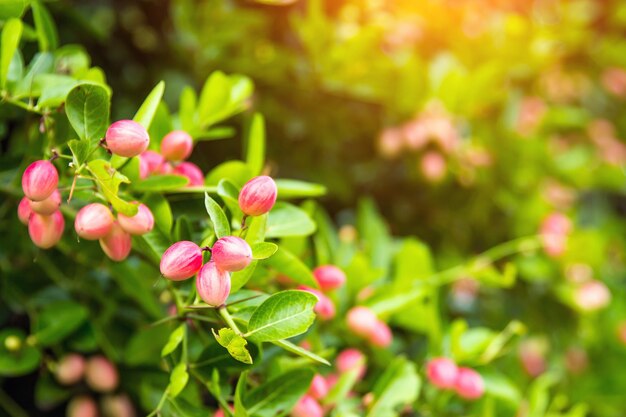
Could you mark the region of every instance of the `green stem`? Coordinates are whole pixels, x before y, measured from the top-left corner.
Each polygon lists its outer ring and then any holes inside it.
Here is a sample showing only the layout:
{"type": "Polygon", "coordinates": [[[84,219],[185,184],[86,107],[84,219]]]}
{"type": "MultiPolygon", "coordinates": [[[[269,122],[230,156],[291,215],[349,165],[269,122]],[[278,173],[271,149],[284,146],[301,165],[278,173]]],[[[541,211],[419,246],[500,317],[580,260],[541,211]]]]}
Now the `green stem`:
{"type": "Polygon", "coordinates": [[[160,412],[167,398],[168,393],[168,389],[166,389],[163,393],[163,394],[157,406],[147,417],[154,417],[152,416],[160,415],[160,412]]]}
{"type": "Polygon", "coordinates": [[[8,395],[3,391],[5,390],[0,390],[0,408],[4,410],[12,417],[28,417],[28,413],[24,410],[8,395]]]}
{"type": "Polygon", "coordinates": [[[224,306],[223,306],[218,309],[219,313],[230,328],[236,332],[237,334],[242,335],[242,333],[227,310],[228,309],[224,306]]]}
{"type": "Polygon", "coordinates": [[[27,111],[40,115],[44,115],[44,112],[41,111],[36,109],[35,108],[32,104],[23,102],[23,101],[8,96],[4,96],[3,99],[4,102],[8,103],[21,108],[27,111]]]}

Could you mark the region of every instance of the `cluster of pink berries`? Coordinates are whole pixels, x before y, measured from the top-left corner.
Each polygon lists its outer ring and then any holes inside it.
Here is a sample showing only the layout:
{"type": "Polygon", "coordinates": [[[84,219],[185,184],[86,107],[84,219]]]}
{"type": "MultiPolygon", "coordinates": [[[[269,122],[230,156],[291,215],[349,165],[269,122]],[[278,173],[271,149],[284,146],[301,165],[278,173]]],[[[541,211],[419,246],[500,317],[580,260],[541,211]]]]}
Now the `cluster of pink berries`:
{"type": "Polygon", "coordinates": [[[473,369],[464,367],[458,367],[451,359],[441,357],[432,359],[427,363],[426,370],[427,376],[430,382],[435,386],[443,390],[452,389],[461,397],[468,400],[474,400],[480,398],[484,394],[485,388],[483,379],[481,375],[473,369]]]}
{"type": "MultiPolygon", "coordinates": [[[[108,394],[101,399],[101,408],[105,416],[116,417],[135,417],[135,411],[129,398],[124,394],[111,394],[119,386],[119,374],[114,364],[102,355],[96,355],[86,360],[83,356],[75,353],[70,353],[61,358],[54,368],[55,377],[60,384],[68,386],[79,383],[83,378],[89,388],[98,393],[108,394]]],[[[67,417],[95,417],[99,416],[97,402],[90,395],[82,394],[73,398],[67,405],[67,417]]]]}
{"type": "MultiPolygon", "coordinates": [[[[226,236],[217,240],[211,249],[211,260],[203,265],[203,250],[209,248],[201,248],[195,243],[188,241],[182,241],[175,243],[166,250],[161,258],[160,267],[161,274],[166,278],[176,281],[184,280],[192,277],[197,274],[196,285],[198,294],[203,301],[212,306],[220,306],[224,304],[230,292],[231,285],[229,272],[239,271],[247,267],[252,259],[252,249],[246,241],[236,236],[226,236]]],[[[245,216],[258,216],[269,212],[275,203],[277,195],[277,188],[275,183],[269,176],[260,176],[252,179],[245,184],[239,195],[239,205],[245,216]]]]}
{"type": "Polygon", "coordinates": [[[313,275],[319,286],[320,290],[300,285],[299,289],[310,292],[315,295],[318,299],[314,310],[322,320],[330,320],[336,316],[336,310],[333,301],[326,294],[343,286],[346,281],[346,274],[340,269],[333,265],[323,265],[313,269],[313,275]]]}
{"type": "Polygon", "coordinates": [[[387,324],[379,319],[373,311],[366,307],[362,306],[357,306],[348,311],[347,316],[347,324],[349,329],[355,334],[367,340],[373,345],[379,347],[387,347],[391,344],[393,337],[391,330],[387,324]]]}
{"type": "Polygon", "coordinates": [[[51,248],[61,239],[65,223],[64,218],[59,209],[61,202],[61,195],[57,188],[59,179],[57,170],[51,161],[44,160],[38,160],[29,165],[24,172],[22,178],[22,188],[25,196],[20,202],[18,208],[18,218],[23,224],[28,225],[29,234],[34,244],[39,247],[45,249],[51,248]]]}

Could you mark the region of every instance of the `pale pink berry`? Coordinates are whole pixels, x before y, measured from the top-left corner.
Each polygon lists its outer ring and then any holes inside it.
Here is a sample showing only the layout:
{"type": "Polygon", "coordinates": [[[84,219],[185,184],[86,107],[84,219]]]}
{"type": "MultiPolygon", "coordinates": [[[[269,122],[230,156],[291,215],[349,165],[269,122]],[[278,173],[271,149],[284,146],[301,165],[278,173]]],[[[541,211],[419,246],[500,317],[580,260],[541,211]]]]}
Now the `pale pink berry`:
{"type": "Polygon", "coordinates": [[[580,285],[576,290],[574,296],[574,300],[576,304],[581,310],[588,311],[595,311],[605,307],[611,302],[611,293],[607,286],[603,282],[596,280],[591,280],[580,285]]]}
{"type": "Polygon", "coordinates": [[[74,225],[76,233],[82,238],[89,240],[94,240],[102,238],[110,233],[113,225],[114,219],[113,215],[108,207],[99,203],[92,203],[85,206],[79,210],[76,216],[74,225]]]}
{"type": "Polygon", "coordinates": [[[32,211],[41,214],[46,215],[50,215],[59,209],[61,202],[61,195],[58,190],[54,190],[52,194],[44,200],[38,201],[30,201],[30,207],[32,211]]]}
{"type": "Polygon", "coordinates": [[[336,359],[336,367],[340,373],[345,373],[350,371],[357,368],[359,377],[360,378],[365,374],[366,370],[366,359],[363,353],[356,349],[352,348],[348,348],[339,353],[336,359]]]}
{"type": "Polygon", "coordinates": [[[388,347],[391,343],[393,339],[393,335],[391,330],[386,323],[381,321],[377,321],[373,331],[369,334],[368,341],[375,346],[383,348],[388,347]]]}
{"type": "Polygon", "coordinates": [[[316,374],[313,378],[307,394],[313,398],[319,400],[323,400],[327,395],[329,390],[326,379],[320,374],[316,374]]]}
{"type": "Polygon", "coordinates": [[[573,374],[577,375],[582,373],[588,368],[589,362],[588,356],[586,350],[580,347],[572,346],[566,352],[565,359],[565,363],[568,370],[573,374]]]}
{"type": "Polygon", "coordinates": [[[462,368],[459,368],[455,384],[455,390],[459,396],[465,399],[472,400],[480,398],[484,393],[485,388],[483,379],[481,375],[473,369],[460,367],[462,368]]]}
{"type": "Polygon", "coordinates": [[[428,151],[422,156],[421,161],[421,170],[422,174],[426,180],[433,183],[441,181],[445,177],[447,169],[447,163],[445,159],[442,154],[436,151],[428,151]]]}
{"type": "Polygon", "coordinates": [[[298,402],[293,409],[291,413],[291,417],[324,417],[324,412],[320,404],[313,398],[305,394],[298,402]]]}
{"type": "Polygon", "coordinates": [[[243,186],[238,199],[240,208],[246,215],[253,216],[258,216],[269,212],[276,202],[277,192],[277,188],[276,184],[272,178],[268,176],[259,176],[250,180],[243,186]]]}
{"type": "Polygon", "coordinates": [[[139,155],[147,149],[149,144],[149,136],[147,130],[140,124],[131,120],[119,120],[110,125],[106,133],[106,143],[109,150],[114,154],[125,157],[133,157],[139,155]]]}
{"type": "Polygon", "coordinates": [[[132,403],[128,395],[124,394],[119,394],[117,395],[108,395],[103,398],[101,402],[103,413],[105,417],[135,417],[136,413],[132,403]]]}
{"type": "Polygon", "coordinates": [[[230,293],[231,285],[230,276],[228,272],[219,269],[213,261],[210,261],[202,267],[198,273],[196,280],[196,285],[197,293],[203,301],[212,306],[220,306],[224,304],[230,293]]]}
{"type": "Polygon", "coordinates": [[[84,374],[86,366],[85,359],[80,354],[71,353],[66,355],[58,362],[55,373],[56,379],[63,385],[71,385],[80,381],[84,374]]]}
{"type": "MultiPolygon", "coordinates": [[[[339,379],[339,375],[333,373],[326,376],[325,380],[328,387],[329,391],[333,389],[333,388],[337,383],[339,379]]],[[[364,374],[364,373],[365,372],[361,373],[364,374]]]]}
{"type": "Polygon", "coordinates": [[[213,415],[213,417],[225,417],[225,413],[224,412],[222,409],[218,409],[213,415]]]}
{"type": "Polygon", "coordinates": [[[150,150],[149,150],[143,152],[138,156],[139,160],[140,179],[144,179],[150,175],[155,174],[159,174],[161,170],[161,167],[165,161],[163,156],[157,152],[150,150]]]}
{"type": "Polygon", "coordinates": [[[161,153],[165,159],[172,161],[179,161],[187,159],[190,155],[193,149],[193,139],[187,132],[178,130],[179,131],[173,131],[169,133],[162,139],[161,146],[161,153]]]}
{"type": "Polygon", "coordinates": [[[304,291],[310,292],[316,296],[318,300],[314,308],[314,310],[317,314],[322,320],[329,320],[335,317],[336,311],[333,301],[325,295],[319,291],[305,286],[299,286],[298,288],[304,291]]]}
{"type": "Polygon", "coordinates": [[[154,172],[157,174],[164,175],[174,174],[174,168],[170,162],[166,161],[164,161],[160,166],[158,170],[159,171],[154,172]]]}
{"type": "Polygon", "coordinates": [[[28,225],[29,234],[34,244],[40,248],[45,249],[51,248],[58,243],[62,236],[64,230],[65,222],[63,216],[60,211],[56,211],[51,215],[47,216],[36,213],[31,214],[28,225]]]}
{"type": "Polygon", "coordinates": [[[547,365],[545,355],[548,348],[547,344],[542,339],[532,338],[520,343],[519,350],[519,357],[523,368],[528,375],[532,377],[536,377],[545,372],[547,365]]]}
{"type": "Polygon", "coordinates": [[[66,417],[98,417],[98,412],[97,405],[94,399],[88,396],[82,395],[73,398],[68,404],[66,412],[66,417]]]}
{"type": "Polygon", "coordinates": [[[85,379],[88,385],[96,392],[111,392],[117,388],[119,381],[119,375],[117,369],[114,364],[105,357],[100,355],[98,355],[90,358],[87,362],[85,373],[85,379]]]}
{"type": "Polygon", "coordinates": [[[20,202],[18,206],[18,210],[17,210],[19,221],[25,225],[28,225],[28,223],[31,213],[32,215],[32,210],[30,206],[30,201],[27,197],[23,197],[20,202]]]}
{"type": "Polygon", "coordinates": [[[572,227],[571,222],[565,215],[558,213],[553,213],[544,219],[541,225],[540,232],[545,251],[549,256],[554,257],[562,255],[566,251],[567,237],[572,227]]]}
{"type": "Polygon", "coordinates": [[[346,276],[344,272],[336,266],[332,265],[325,265],[317,267],[313,270],[313,274],[320,287],[321,291],[327,291],[335,289],[340,287],[344,284],[346,280],[346,276]]]}
{"type": "Polygon", "coordinates": [[[188,186],[204,186],[204,175],[201,169],[196,165],[190,162],[182,162],[173,169],[172,173],[187,177],[189,180],[188,186]]]}
{"type": "Polygon", "coordinates": [[[450,359],[442,357],[438,357],[430,360],[426,366],[426,373],[430,382],[437,387],[443,389],[453,388],[455,386],[459,371],[455,363],[450,359]]]}
{"type": "Polygon", "coordinates": [[[605,70],[600,78],[605,89],[612,94],[619,97],[626,97],[626,70],[618,67],[613,67],[605,70]]]}
{"type": "Polygon", "coordinates": [[[161,274],[166,278],[176,281],[187,279],[196,274],[202,266],[202,251],[199,246],[192,242],[188,241],[180,241],[169,247],[164,253],[161,259],[160,266],[161,274]]]}
{"type": "Polygon", "coordinates": [[[235,236],[225,236],[216,241],[212,248],[211,255],[211,259],[219,269],[232,272],[241,270],[247,267],[250,263],[252,259],[252,251],[248,243],[244,240],[235,236]]]}
{"type": "Polygon", "coordinates": [[[22,188],[26,197],[32,201],[40,201],[47,198],[56,190],[58,183],[58,173],[52,162],[45,160],[38,160],[29,165],[24,172],[22,178],[22,188]]]}
{"type": "Polygon", "coordinates": [[[367,307],[357,306],[348,311],[347,316],[347,322],[348,328],[355,334],[367,338],[374,330],[378,322],[378,319],[375,313],[367,307]]]}
{"type": "Polygon", "coordinates": [[[142,235],[151,231],[154,226],[154,218],[150,209],[144,204],[139,204],[137,214],[133,216],[127,216],[121,213],[118,213],[117,219],[123,230],[132,235],[142,235]]]}
{"type": "Polygon", "coordinates": [[[110,232],[105,236],[99,239],[100,245],[105,254],[113,261],[119,262],[127,258],[130,253],[132,246],[132,240],[131,235],[124,231],[117,221],[115,221],[112,226],[110,232]]]}

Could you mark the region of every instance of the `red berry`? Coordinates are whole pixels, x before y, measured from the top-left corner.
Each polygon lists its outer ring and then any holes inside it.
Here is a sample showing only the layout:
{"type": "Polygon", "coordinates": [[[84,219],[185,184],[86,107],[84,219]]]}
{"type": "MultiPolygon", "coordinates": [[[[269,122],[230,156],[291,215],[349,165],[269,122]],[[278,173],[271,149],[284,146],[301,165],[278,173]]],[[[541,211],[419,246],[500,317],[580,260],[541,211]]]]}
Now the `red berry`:
{"type": "Polygon", "coordinates": [[[133,157],[138,155],[146,150],[149,144],[149,136],[147,130],[140,124],[131,120],[121,120],[111,124],[106,133],[106,141],[108,149],[114,154],[125,157],[133,157]]]}
{"type": "Polygon", "coordinates": [[[154,218],[150,209],[145,204],[139,204],[137,214],[133,216],[127,216],[121,213],[118,213],[118,221],[123,230],[132,235],[142,235],[151,231],[154,226],[154,218]]]}
{"type": "Polygon", "coordinates": [[[87,205],[80,209],[76,216],[74,225],[76,233],[82,238],[89,240],[94,240],[102,238],[110,233],[114,222],[114,218],[113,215],[107,206],[99,203],[93,203],[87,205]]]}
{"type": "Polygon", "coordinates": [[[174,244],[167,249],[161,258],[160,267],[160,271],[165,278],[176,281],[187,279],[196,274],[202,266],[202,250],[195,243],[188,241],[182,241],[174,244]]]}
{"type": "Polygon", "coordinates": [[[47,199],[56,189],[59,181],[57,170],[51,162],[46,160],[40,160],[34,162],[27,167],[22,176],[22,188],[24,193],[27,198],[33,201],[39,201],[47,199]]]}
{"type": "Polygon", "coordinates": [[[258,216],[269,212],[275,203],[277,195],[277,186],[273,179],[268,176],[259,176],[250,180],[243,186],[238,199],[241,210],[246,214],[250,216],[258,216]]]}
{"type": "Polygon", "coordinates": [[[427,376],[431,383],[437,387],[443,389],[453,388],[455,386],[459,370],[456,365],[451,359],[441,357],[432,359],[428,363],[426,369],[427,376]]]}
{"type": "Polygon", "coordinates": [[[244,240],[235,236],[225,236],[216,241],[212,248],[211,255],[211,259],[220,270],[233,272],[242,270],[247,267],[250,263],[252,259],[252,251],[248,243],[244,240]]]}
{"type": "Polygon", "coordinates": [[[57,211],[48,216],[36,213],[32,213],[29,219],[28,228],[31,239],[35,245],[41,248],[46,249],[53,247],[61,238],[63,233],[65,222],[63,216],[60,211],[57,211]]]}
{"type": "Polygon", "coordinates": [[[455,388],[458,395],[465,399],[471,400],[480,398],[483,394],[485,389],[484,386],[484,382],[482,377],[479,373],[472,369],[466,368],[459,368],[455,385],[455,388]]]}
{"type": "Polygon", "coordinates": [[[130,253],[132,246],[132,242],[131,235],[123,230],[117,221],[115,221],[112,226],[110,232],[105,236],[99,239],[100,245],[102,249],[108,257],[114,261],[119,262],[127,258],[130,253]]]}
{"type": "Polygon", "coordinates": [[[215,263],[212,260],[203,266],[198,273],[196,280],[196,285],[197,293],[203,301],[212,306],[220,306],[224,304],[230,293],[231,285],[230,276],[228,272],[218,269],[215,263]]]}
{"type": "Polygon", "coordinates": [[[193,149],[193,139],[187,132],[178,130],[179,131],[173,131],[167,134],[163,139],[161,143],[161,153],[165,159],[172,161],[179,161],[187,159],[190,155],[193,149]]]}

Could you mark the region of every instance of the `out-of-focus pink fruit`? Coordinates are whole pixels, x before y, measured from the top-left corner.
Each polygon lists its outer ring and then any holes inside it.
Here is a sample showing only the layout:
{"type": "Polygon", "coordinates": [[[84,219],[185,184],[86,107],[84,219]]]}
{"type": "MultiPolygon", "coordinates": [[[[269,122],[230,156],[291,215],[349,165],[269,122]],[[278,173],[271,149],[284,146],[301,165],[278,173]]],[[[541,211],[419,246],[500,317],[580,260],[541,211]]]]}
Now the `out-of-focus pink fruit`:
{"type": "Polygon", "coordinates": [[[124,231],[117,221],[115,221],[112,226],[111,231],[105,236],[99,239],[100,245],[105,254],[114,261],[119,262],[127,258],[130,253],[132,246],[132,240],[130,234],[124,231]]]}
{"type": "Polygon", "coordinates": [[[623,321],[618,325],[617,330],[617,336],[619,341],[624,345],[626,345],[626,321],[623,321]]]}
{"type": "Polygon", "coordinates": [[[196,284],[197,292],[201,299],[211,306],[220,306],[224,304],[230,293],[231,285],[230,276],[228,272],[218,269],[214,262],[210,261],[201,268],[197,275],[196,284]]]}
{"type": "Polygon", "coordinates": [[[381,321],[377,321],[373,331],[369,334],[368,341],[375,346],[384,348],[389,346],[393,339],[393,335],[391,330],[385,322],[381,321]]]}
{"type": "Polygon", "coordinates": [[[114,122],[110,125],[106,133],[106,143],[109,150],[114,154],[125,157],[133,157],[139,155],[147,149],[150,141],[148,131],[140,124],[131,120],[122,120],[114,122]]]}
{"type": "Polygon", "coordinates": [[[119,380],[119,375],[117,369],[113,363],[103,356],[98,355],[90,358],[87,362],[85,373],[85,379],[88,385],[96,392],[111,392],[118,386],[119,380]]]}
{"type": "Polygon", "coordinates": [[[612,94],[619,97],[626,97],[626,70],[618,67],[612,67],[605,70],[601,77],[602,83],[605,89],[612,94]]]}
{"type": "Polygon", "coordinates": [[[577,375],[583,373],[588,367],[589,362],[586,350],[580,347],[572,346],[566,352],[565,359],[566,366],[569,371],[573,374],[577,375]]]}
{"type": "Polygon", "coordinates": [[[422,155],[420,165],[422,174],[427,181],[432,182],[439,182],[445,177],[447,169],[447,163],[445,159],[442,154],[436,151],[429,151],[422,155]]]}
{"type": "Polygon", "coordinates": [[[336,359],[336,367],[340,373],[344,373],[349,371],[353,369],[358,369],[358,374],[360,379],[366,372],[366,359],[364,355],[359,350],[352,348],[348,348],[339,353],[336,359]]]}
{"type": "Polygon", "coordinates": [[[17,210],[19,221],[25,225],[28,225],[28,223],[31,213],[32,215],[32,210],[30,206],[30,200],[27,199],[29,198],[23,197],[20,202],[18,206],[18,210],[17,210]]]}
{"type": "Polygon", "coordinates": [[[317,267],[313,270],[313,274],[320,287],[321,291],[327,291],[335,289],[340,287],[344,284],[346,280],[346,276],[344,272],[336,266],[332,265],[325,265],[317,267]]]}
{"type": "Polygon", "coordinates": [[[32,211],[41,214],[46,215],[50,215],[59,209],[61,202],[61,195],[58,190],[54,190],[52,194],[44,200],[38,201],[30,201],[30,207],[32,211]]]}
{"type": "Polygon", "coordinates": [[[311,397],[318,400],[323,400],[328,393],[329,389],[325,378],[321,374],[316,374],[312,380],[311,384],[307,393],[311,397]]]}
{"type": "Polygon", "coordinates": [[[156,152],[151,150],[143,151],[139,156],[139,162],[140,178],[144,179],[152,174],[156,174],[160,173],[162,165],[165,161],[164,157],[160,154],[156,152]]]}
{"type": "Polygon", "coordinates": [[[607,286],[603,282],[596,280],[591,280],[582,284],[575,290],[574,299],[575,303],[581,310],[588,311],[595,311],[605,307],[611,302],[611,293],[607,286]]]}
{"type": "Polygon", "coordinates": [[[291,413],[291,417],[323,417],[324,413],[322,408],[320,404],[313,398],[307,395],[306,395],[301,398],[293,409],[291,413]]]}
{"type": "Polygon", "coordinates": [[[242,270],[247,267],[250,263],[252,259],[252,251],[248,243],[244,240],[235,236],[225,236],[216,241],[212,248],[211,255],[211,259],[220,270],[233,272],[242,270]]]}
{"type": "Polygon", "coordinates": [[[161,274],[166,278],[176,281],[187,279],[196,274],[202,266],[202,250],[195,243],[188,241],[180,241],[169,247],[164,253],[161,259],[160,266],[161,274]]]}
{"type": "Polygon", "coordinates": [[[97,405],[93,398],[88,396],[82,395],[73,398],[68,404],[66,411],[66,417],[98,417],[98,412],[97,405]]]}
{"type": "Polygon", "coordinates": [[[136,413],[131,401],[129,397],[125,394],[119,394],[117,395],[108,395],[103,398],[101,402],[103,413],[105,417],[135,417],[136,413]]]}
{"type": "Polygon", "coordinates": [[[250,180],[243,186],[238,199],[240,208],[246,215],[253,216],[258,216],[269,212],[275,204],[277,196],[277,188],[276,184],[272,178],[268,176],[259,176],[250,180]]]}
{"type": "Polygon", "coordinates": [[[459,370],[456,364],[450,359],[442,357],[438,357],[430,360],[426,367],[426,373],[430,382],[437,387],[443,389],[447,389],[455,387],[459,370]]]}
{"type": "Polygon", "coordinates": [[[63,385],[71,385],[80,381],[84,374],[86,365],[83,356],[74,353],[70,353],[61,358],[57,365],[55,373],[56,379],[63,385]]]}
{"type": "Polygon", "coordinates": [[[187,177],[189,180],[188,186],[204,186],[204,175],[201,169],[197,165],[190,162],[182,162],[173,169],[172,173],[187,177]]]}
{"type": "Polygon", "coordinates": [[[522,365],[527,374],[532,377],[536,377],[545,372],[547,365],[545,356],[548,349],[547,343],[543,340],[535,338],[531,338],[520,343],[519,350],[519,357],[522,365]]]}
{"type": "Polygon", "coordinates": [[[390,127],[383,130],[380,135],[378,139],[378,147],[381,155],[387,158],[393,158],[399,155],[402,150],[404,146],[404,142],[403,133],[401,129],[393,127],[390,127]]]}
{"type": "Polygon", "coordinates": [[[541,226],[540,231],[541,236],[546,253],[550,256],[555,257],[562,255],[566,249],[567,237],[572,227],[571,222],[566,216],[560,213],[553,213],[544,219],[541,226]]]}
{"type": "Polygon", "coordinates": [[[357,306],[348,311],[347,316],[347,325],[350,330],[357,335],[366,338],[373,333],[378,322],[378,318],[373,311],[366,307],[361,306],[357,306]]]}
{"type": "Polygon", "coordinates": [[[298,289],[309,292],[315,295],[318,300],[314,308],[314,310],[317,314],[322,320],[329,320],[335,317],[336,311],[333,301],[325,295],[319,291],[305,286],[299,286],[298,289]]]}
{"type": "Polygon", "coordinates": [[[131,217],[125,215],[121,213],[118,213],[118,221],[123,230],[132,235],[142,235],[151,231],[154,226],[154,218],[150,209],[144,204],[138,204],[138,211],[136,215],[131,217]]]}
{"type": "Polygon", "coordinates": [[[51,215],[47,216],[36,213],[31,214],[28,225],[29,234],[34,244],[40,248],[45,249],[51,248],[58,243],[62,236],[64,229],[65,222],[63,216],[60,211],[56,211],[51,215]]]}
{"type": "Polygon", "coordinates": [[[484,382],[482,376],[474,370],[469,368],[459,368],[455,385],[456,392],[461,397],[465,399],[472,400],[480,398],[484,393],[484,382]]]}
{"type": "Polygon", "coordinates": [[[187,159],[190,155],[193,149],[193,139],[187,132],[178,130],[180,131],[173,131],[169,133],[162,139],[161,146],[161,153],[165,159],[172,161],[179,161],[187,159]]]}
{"type": "Polygon", "coordinates": [[[22,188],[26,197],[32,201],[41,201],[47,198],[56,190],[58,183],[58,173],[52,162],[45,160],[38,160],[29,165],[24,172],[22,178],[22,188]]]}
{"type": "Polygon", "coordinates": [[[110,233],[115,219],[114,219],[113,215],[108,207],[99,203],[92,203],[85,206],[79,210],[76,216],[74,225],[76,233],[82,238],[89,240],[94,240],[102,238],[110,233]]]}

